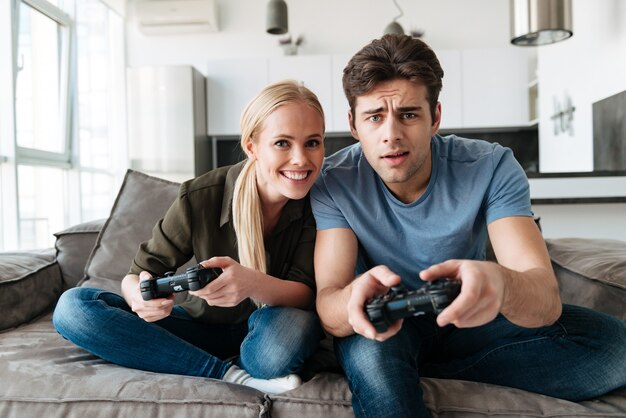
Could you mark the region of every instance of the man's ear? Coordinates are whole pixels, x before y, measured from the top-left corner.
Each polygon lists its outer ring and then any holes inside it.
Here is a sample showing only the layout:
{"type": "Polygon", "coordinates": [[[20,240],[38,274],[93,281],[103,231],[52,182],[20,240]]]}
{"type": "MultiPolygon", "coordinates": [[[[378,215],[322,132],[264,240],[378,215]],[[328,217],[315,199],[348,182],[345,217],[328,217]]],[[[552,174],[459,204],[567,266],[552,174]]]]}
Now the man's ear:
{"type": "Polygon", "coordinates": [[[442,111],[441,102],[437,102],[436,108],[435,111],[435,118],[431,127],[431,136],[434,136],[438,131],[440,126],[441,120],[441,113],[442,111]]]}
{"type": "Polygon", "coordinates": [[[358,138],[358,133],[355,126],[354,119],[351,109],[350,111],[349,109],[348,114],[349,123],[351,134],[355,140],[360,141],[359,136],[358,138]]]}

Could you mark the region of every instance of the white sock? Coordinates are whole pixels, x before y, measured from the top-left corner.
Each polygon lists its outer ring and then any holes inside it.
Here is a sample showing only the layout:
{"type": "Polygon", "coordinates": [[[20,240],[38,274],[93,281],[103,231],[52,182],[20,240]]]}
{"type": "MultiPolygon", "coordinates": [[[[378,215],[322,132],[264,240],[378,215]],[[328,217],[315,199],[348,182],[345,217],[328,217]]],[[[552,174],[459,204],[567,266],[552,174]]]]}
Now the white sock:
{"type": "Polygon", "coordinates": [[[298,375],[294,374],[272,379],[260,379],[254,378],[245,371],[234,365],[232,365],[225,374],[223,378],[224,381],[248,386],[269,394],[279,394],[299,387],[302,383],[301,379],[298,375]]]}

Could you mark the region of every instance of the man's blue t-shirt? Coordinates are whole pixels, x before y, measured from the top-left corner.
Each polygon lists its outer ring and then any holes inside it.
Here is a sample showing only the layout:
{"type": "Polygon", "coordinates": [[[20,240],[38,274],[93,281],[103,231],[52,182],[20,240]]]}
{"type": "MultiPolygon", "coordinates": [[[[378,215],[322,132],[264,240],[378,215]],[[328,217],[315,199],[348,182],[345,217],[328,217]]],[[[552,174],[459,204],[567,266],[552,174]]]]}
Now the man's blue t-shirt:
{"type": "Polygon", "coordinates": [[[432,172],[426,191],[417,201],[406,204],[395,198],[366,160],[359,143],[343,149],[326,159],[319,177],[311,191],[311,202],[318,229],[350,228],[359,240],[359,255],[355,274],[359,274],[377,265],[385,265],[400,276],[407,287],[416,288],[424,284],[417,275],[420,271],[434,264],[450,259],[484,259],[488,224],[500,218],[512,216],[532,216],[528,182],[524,172],[510,149],[484,141],[461,138],[453,135],[444,137],[437,135],[431,139],[432,159],[432,172]]]}

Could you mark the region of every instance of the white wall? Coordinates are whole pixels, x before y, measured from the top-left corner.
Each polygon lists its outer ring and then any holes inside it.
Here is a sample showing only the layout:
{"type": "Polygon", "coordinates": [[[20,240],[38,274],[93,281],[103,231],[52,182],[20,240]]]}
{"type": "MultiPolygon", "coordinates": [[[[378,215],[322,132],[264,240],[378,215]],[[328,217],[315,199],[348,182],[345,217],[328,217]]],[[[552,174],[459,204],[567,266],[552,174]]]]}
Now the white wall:
{"type": "Polygon", "coordinates": [[[603,203],[599,204],[565,204],[533,205],[533,211],[540,219],[544,238],[560,238],[569,237],[614,239],[626,241],[626,203],[603,203]]]}
{"type": "MultiPolygon", "coordinates": [[[[573,37],[563,42],[538,48],[539,108],[539,151],[541,172],[576,172],[593,170],[593,144],[592,103],[620,92],[626,90],[626,1],[620,0],[573,0],[573,37]],[[575,107],[573,136],[566,133],[555,135],[551,117],[554,113],[554,100],[563,101],[566,94],[570,96],[575,107]]],[[[541,218],[545,236],[550,238],[565,237],[593,237],[626,240],[626,202],[613,204],[539,205],[533,208],[541,218]]],[[[585,191],[581,180],[581,195],[592,195],[594,191],[585,191]]],[[[626,185],[626,177],[621,177],[622,186],[626,185]]]]}
{"type": "MultiPolygon", "coordinates": [[[[128,41],[128,66],[176,64],[191,64],[203,72],[209,59],[248,57],[265,57],[282,55],[283,51],[278,45],[279,35],[270,35],[265,32],[266,0],[218,0],[220,31],[215,33],[162,36],[144,36],[133,21],[134,13],[133,0],[129,0],[128,14],[131,20],[127,27],[128,41]]],[[[391,0],[287,0],[290,32],[296,37],[301,34],[305,36],[305,42],[301,47],[299,54],[328,54],[343,53],[352,54],[371,40],[381,36],[386,25],[399,14],[391,0]]],[[[425,30],[424,40],[437,49],[452,49],[507,46],[509,42],[509,2],[501,0],[473,0],[469,1],[449,0],[397,0],[405,15],[397,20],[406,30],[417,29],[425,30]]]]}
{"type": "MultiPolygon", "coordinates": [[[[587,171],[592,169],[592,137],[590,123],[592,102],[626,89],[626,0],[574,0],[574,37],[564,42],[538,48],[538,64],[540,105],[540,170],[545,171],[587,171]],[[553,94],[560,99],[566,90],[576,102],[575,138],[550,138],[553,94]]],[[[129,0],[128,14],[130,18],[128,25],[127,61],[129,66],[189,64],[206,74],[208,59],[281,56],[283,52],[278,43],[279,36],[265,34],[265,0],[218,0],[220,31],[215,33],[160,36],[146,36],[139,31],[133,20],[133,0],[129,0]]],[[[398,14],[391,0],[287,0],[291,33],[296,36],[303,34],[306,40],[299,54],[352,54],[371,40],[382,35],[384,27],[398,14]]],[[[405,13],[399,20],[406,30],[425,29],[424,40],[436,49],[459,49],[505,47],[509,44],[509,2],[502,0],[439,0],[435,2],[426,0],[398,0],[405,13]]],[[[533,209],[541,217],[545,236],[551,238],[574,236],[621,239],[626,241],[626,204],[572,205],[539,205],[533,209]]]]}
{"type": "Polygon", "coordinates": [[[538,48],[538,59],[540,123],[540,147],[539,151],[541,172],[576,172],[593,170],[593,146],[592,103],[620,92],[626,90],[626,0],[573,0],[573,26],[574,36],[566,41],[538,48]],[[563,101],[566,94],[570,96],[575,107],[573,136],[566,133],[555,135],[551,118],[554,113],[554,100],[563,101]]]}

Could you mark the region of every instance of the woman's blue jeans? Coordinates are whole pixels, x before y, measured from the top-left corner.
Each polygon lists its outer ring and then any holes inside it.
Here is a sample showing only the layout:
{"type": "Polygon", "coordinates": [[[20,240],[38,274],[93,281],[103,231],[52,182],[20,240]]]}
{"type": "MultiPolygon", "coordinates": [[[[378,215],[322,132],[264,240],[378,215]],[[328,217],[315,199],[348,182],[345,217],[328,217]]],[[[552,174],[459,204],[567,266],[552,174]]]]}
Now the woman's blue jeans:
{"type": "Polygon", "coordinates": [[[206,377],[221,379],[232,363],[225,359],[239,355],[235,363],[254,377],[265,379],[275,378],[299,371],[304,363],[315,351],[323,334],[316,312],[284,307],[262,307],[253,312],[248,321],[240,324],[208,324],[194,320],[181,307],[176,306],[169,317],[152,323],[144,321],[133,312],[121,296],[111,292],[97,289],[80,287],[68,290],[60,298],[53,316],[53,323],[56,329],[63,337],[100,358],[119,365],[153,372],[206,377]]]}
{"type": "Polygon", "coordinates": [[[335,352],[346,373],[353,396],[352,403],[356,417],[429,417],[419,382],[420,377],[448,378],[488,383],[521,389],[554,397],[575,401],[592,398],[626,385],[626,324],[619,319],[584,308],[564,305],[562,316],[554,325],[535,329],[518,327],[501,316],[482,327],[459,329],[451,325],[440,329],[436,324],[434,316],[428,315],[406,319],[400,332],[384,342],[379,342],[356,335],[335,339],[335,352]]]}

